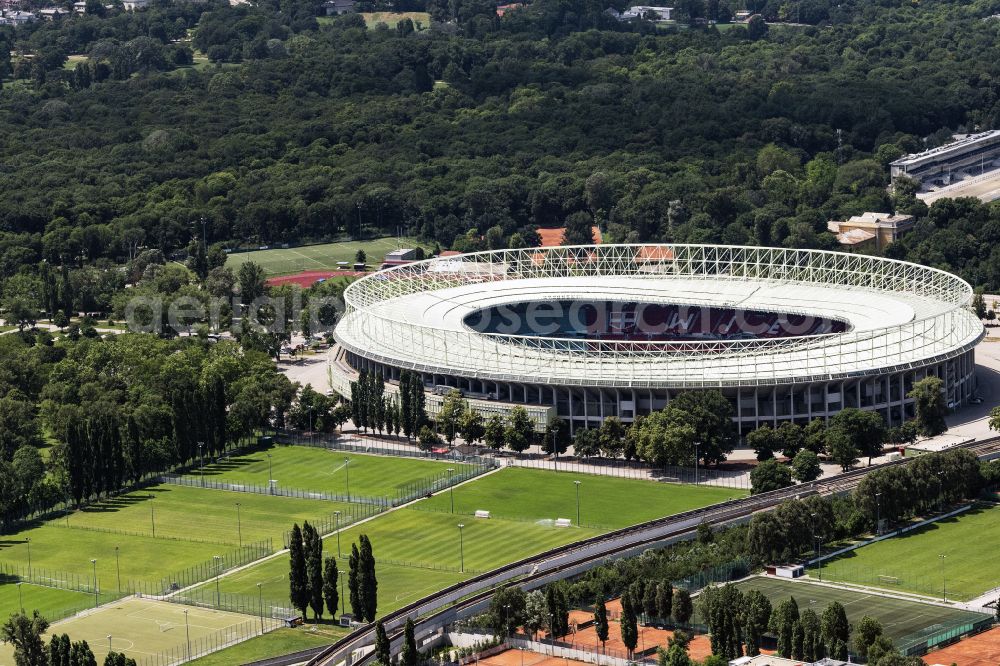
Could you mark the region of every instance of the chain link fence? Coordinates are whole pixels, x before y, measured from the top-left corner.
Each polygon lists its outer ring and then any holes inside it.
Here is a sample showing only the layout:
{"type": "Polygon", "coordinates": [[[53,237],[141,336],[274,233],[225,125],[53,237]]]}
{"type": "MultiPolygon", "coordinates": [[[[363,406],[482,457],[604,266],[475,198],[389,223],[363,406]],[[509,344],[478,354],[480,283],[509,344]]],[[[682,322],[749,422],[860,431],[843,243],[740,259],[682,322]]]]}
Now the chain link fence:
{"type": "Polygon", "coordinates": [[[580,460],[571,458],[547,459],[536,457],[511,457],[506,458],[509,466],[624,478],[676,483],[696,484],[736,489],[750,490],[749,471],[725,470],[699,467],[696,473],[694,468],[671,466],[655,468],[643,462],[620,459],[597,458],[580,460]]]}
{"type": "MultiPolygon", "coordinates": [[[[322,536],[326,536],[351,525],[379,514],[383,511],[382,507],[371,505],[360,505],[350,510],[338,511],[318,519],[308,521],[318,532],[322,536]]],[[[283,532],[283,547],[288,548],[290,542],[291,530],[283,532]]]]}
{"type": "Polygon", "coordinates": [[[746,577],[754,570],[750,561],[744,557],[729,562],[706,568],[690,576],[671,582],[675,588],[680,588],[692,593],[714,584],[733,582],[746,577]]]}
{"type": "Polygon", "coordinates": [[[414,443],[407,443],[405,439],[394,440],[356,435],[335,435],[324,433],[305,434],[292,430],[278,429],[274,431],[274,438],[280,443],[314,447],[351,452],[455,462],[491,464],[495,467],[497,463],[492,457],[463,454],[459,451],[439,452],[420,450],[414,443]]]}
{"type": "Polygon", "coordinates": [[[175,666],[215,652],[269,632],[284,626],[284,622],[276,619],[261,617],[259,619],[249,620],[218,630],[208,635],[186,640],[181,644],[155,654],[146,655],[136,659],[137,666],[175,666]]]}
{"type": "Polygon", "coordinates": [[[917,632],[905,636],[895,641],[896,648],[905,656],[923,655],[939,645],[951,642],[963,636],[980,633],[993,626],[995,619],[990,616],[982,615],[977,619],[972,618],[964,619],[956,619],[942,623],[936,624],[917,632]]]}
{"type": "Polygon", "coordinates": [[[160,481],[165,484],[227,491],[334,502],[365,504],[386,508],[393,506],[393,501],[386,497],[376,497],[330,493],[279,486],[276,484],[269,486],[250,483],[239,483],[222,481],[195,476],[163,475],[160,481]]]}

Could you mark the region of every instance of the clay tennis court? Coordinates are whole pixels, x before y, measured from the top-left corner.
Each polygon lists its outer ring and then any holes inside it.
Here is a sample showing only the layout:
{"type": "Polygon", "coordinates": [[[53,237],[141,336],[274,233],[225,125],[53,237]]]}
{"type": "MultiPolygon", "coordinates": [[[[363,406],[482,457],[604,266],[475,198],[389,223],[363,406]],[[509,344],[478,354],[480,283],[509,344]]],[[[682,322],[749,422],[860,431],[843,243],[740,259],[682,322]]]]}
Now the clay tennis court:
{"type": "Polygon", "coordinates": [[[490,657],[478,660],[479,666],[592,666],[579,661],[544,655],[526,650],[510,649],[490,657]]]}
{"type": "Polygon", "coordinates": [[[1000,627],[998,627],[960,641],[943,649],[934,651],[923,657],[926,664],[956,664],[956,666],[996,666],[1000,661],[1000,627]]]}
{"type": "MultiPolygon", "coordinates": [[[[603,650],[592,623],[594,618],[593,613],[581,610],[572,610],[569,615],[569,623],[571,630],[567,636],[556,638],[561,642],[573,644],[586,651],[599,652],[603,650]],[[580,626],[589,622],[589,626],[580,626]]],[[[675,632],[650,626],[644,626],[640,622],[637,652],[645,652],[656,647],[665,647],[675,632]]],[[[609,624],[608,639],[603,647],[611,654],[626,654],[626,649],[622,641],[619,622],[613,619],[609,624]]],[[[710,639],[705,635],[694,635],[689,645],[688,652],[692,659],[700,661],[711,654],[710,639]]],[[[621,610],[620,599],[607,602],[606,607],[611,618],[619,618],[621,610]]],[[[538,635],[543,638],[546,632],[542,631],[538,635]]]]}

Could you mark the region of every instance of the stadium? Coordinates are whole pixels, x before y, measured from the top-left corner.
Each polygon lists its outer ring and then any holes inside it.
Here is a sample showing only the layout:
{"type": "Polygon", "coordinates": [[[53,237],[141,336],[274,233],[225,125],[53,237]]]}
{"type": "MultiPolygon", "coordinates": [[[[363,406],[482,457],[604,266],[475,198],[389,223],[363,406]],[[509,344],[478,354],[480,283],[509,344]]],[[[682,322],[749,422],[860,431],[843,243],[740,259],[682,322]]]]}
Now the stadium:
{"type": "Polygon", "coordinates": [[[973,397],[976,388],[974,348],[984,335],[983,325],[969,308],[973,290],[964,280],[939,270],[884,258],[825,251],[705,245],[652,245],[646,244],[534,248],[480,252],[416,262],[373,273],[351,284],[345,292],[345,311],[336,327],[330,370],[332,387],[345,396],[359,370],[381,373],[391,394],[402,370],[416,371],[422,376],[431,415],[451,388],[459,389],[475,409],[489,415],[523,404],[540,429],[555,414],[567,420],[573,429],[593,427],[612,414],[627,422],[666,405],[680,391],[717,388],[732,401],[741,435],[761,425],[828,417],[848,407],[879,411],[890,426],[914,415],[911,385],[930,374],[943,379],[950,407],[973,397]]]}

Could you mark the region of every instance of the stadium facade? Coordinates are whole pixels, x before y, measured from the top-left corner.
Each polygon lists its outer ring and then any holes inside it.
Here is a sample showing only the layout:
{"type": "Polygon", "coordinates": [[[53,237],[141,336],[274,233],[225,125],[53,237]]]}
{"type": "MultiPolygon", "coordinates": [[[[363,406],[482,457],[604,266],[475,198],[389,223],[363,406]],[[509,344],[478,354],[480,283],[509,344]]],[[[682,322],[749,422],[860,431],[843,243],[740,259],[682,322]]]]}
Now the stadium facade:
{"type": "Polygon", "coordinates": [[[474,408],[488,415],[524,404],[540,429],[555,414],[567,420],[573,429],[595,426],[612,414],[626,421],[664,407],[678,392],[715,387],[731,400],[741,434],[762,425],[830,417],[848,406],[877,411],[893,426],[914,415],[914,403],[907,395],[915,382],[931,374],[943,379],[949,405],[958,406],[976,391],[974,348],[985,334],[981,323],[969,307],[973,290],[964,281],[945,272],[905,262],[838,252],[729,246],[648,244],[541,248],[484,252],[428,260],[384,270],[356,281],[345,290],[345,311],[335,330],[337,345],[331,355],[331,381],[336,391],[349,396],[349,383],[361,369],[384,375],[391,395],[403,369],[421,374],[432,415],[449,389],[458,388],[474,408]]]}

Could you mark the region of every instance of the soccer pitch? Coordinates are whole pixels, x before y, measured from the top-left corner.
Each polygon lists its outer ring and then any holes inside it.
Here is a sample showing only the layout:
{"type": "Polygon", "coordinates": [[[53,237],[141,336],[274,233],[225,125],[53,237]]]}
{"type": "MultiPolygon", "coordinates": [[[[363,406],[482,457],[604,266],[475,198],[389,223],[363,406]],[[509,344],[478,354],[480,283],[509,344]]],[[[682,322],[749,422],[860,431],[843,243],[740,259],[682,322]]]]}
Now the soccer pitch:
{"type": "MultiPolygon", "coordinates": [[[[507,468],[476,481],[454,488],[455,513],[471,515],[477,510],[487,510],[497,517],[525,520],[552,520],[566,517],[576,524],[577,481],[579,481],[580,521],[582,525],[606,529],[618,528],[747,495],[746,491],[710,486],[695,486],[564,472],[519,468],[507,468]]],[[[416,505],[418,509],[450,511],[450,493],[443,492],[416,505]]]]}
{"type": "MultiPolygon", "coordinates": [[[[357,542],[360,534],[366,534],[371,540],[376,561],[380,596],[388,605],[380,603],[380,613],[405,604],[471,575],[566,543],[596,535],[596,529],[554,528],[551,524],[500,520],[477,520],[453,514],[400,509],[360,525],[345,530],[340,534],[341,552],[337,567],[347,572],[351,544],[357,542]],[[465,573],[460,572],[464,560],[465,573]]],[[[222,593],[256,594],[256,584],[261,583],[265,596],[278,603],[288,598],[287,576],[289,567],[288,556],[280,556],[220,580],[222,593]]],[[[324,556],[335,556],[337,552],[337,536],[333,535],[324,539],[324,556]]],[[[215,583],[206,583],[203,587],[209,587],[215,583]]]]}
{"type": "MultiPolygon", "coordinates": [[[[742,491],[708,487],[697,487],[598,476],[509,468],[454,488],[455,514],[450,513],[451,491],[444,491],[409,508],[397,510],[342,532],[340,568],[345,572],[351,544],[363,533],[370,537],[377,563],[381,615],[474,574],[568,543],[594,536],[604,531],[742,495],[742,491]],[[576,480],[581,481],[581,517],[585,526],[592,521],[602,523],[600,528],[576,526],[576,480]],[[469,514],[478,509],[493,511],[494,518],[478,520],[469,514]],[[570,518],[575,525],[568,528],[553,527],[555,518],[570,518]],[[401,561],[412,566],[398,566],[401,561]],[[464,560],[465,573],[460,572],[464,560]]],[[[256,594],[258,582],[265,596],[279,604],[288,597],[288,560],[283,555],[220,580],[222,591],[246,595],[256,594]]],[[[337,554],[337,536],[324,539],[324,556],[337,554]]]]}
{"type": "Polygon", "coordinates": [[[103,590],[116,587],[119,571],[124,586],[130,580],[155,581],[186,568],[212,561],[215,555],[226,556],[238,547],[240,531],[244,545],[271,537],[275,549],[283,548],[283,534],[293,523],[327,518],[336,510],[352,511],[357,506],[344,503],[300,499],[176,486],[161,485],[144,489],[88,507],[69,516],[37,524],[5,539],[0,545],[3,561],[26,569],[28,562],[30,537],[30,558],[36,576],[45,570],[54,576],[69,575],[89,585],[95,573],[90,559],[96,559],[97,578],[103,590]],[[237,501],[240,506],[237,520],[237,501]]]}
{"type": "MultiPolygon", "coordinates": [[[[299,489],[346,496],[349,484],[351,497],[385,497],[394,500],[400,487],[436,476],[446,476],[449,468],[455,469],[457,474],[471,466],[458,463],[350,453],[328,449],[289,445],[254,451],[204,466],[206,478],[227,482],[253,484],[266,488],[269,478],[276,480],[279,488],[299,489]]],[[[195,469],[190,473],[196,477],[201,470],[195,469]]]]}
{"type": "Polygon", "coordinates": [[[948,599],[967,600],[1000,585],[1000,573],[993,566],[1000,537],[1000,507],[974,509],[903,535],[862,547],[824,564],[823,578],[895,590],[910,591],[939,597],[946,592],[948,599]]]}
{"type": "MultiPolygon", "coordinates": [[[[388,613],[430,594],[472,576],[472,574],[416,568],[377,563],[376,572],[378,583],[378,615],[388,613]]],[[[255,566],[219,579],[221,594],[237,594],[250,599],[256,599],[258,594],[262,595],[265,605],[289,606],[289,590],[288,579],[289,561],[286,554],[255,566]],[[257,583],[262,586],[258,592],[257,583]]],[[[343,584],[344,596],[341,600],[341,605],[347,612],[351,612],[346,586],[348,562],[345,558],[337,561],[343,584]]],[[[324,556],[336,555],[336,543],[334,538],[332,553],[330,549],[332,541],[328,538],[324,543],[324,556]]],[[[214,583],[206,583],[199,589],[211,595],[214,590],[214,583]]],[[[378,558],[378,546],[373,544],[378,558]]]]}
{"type": "Polygon", "coordinates": [[[379,267],[385,254],[401,247],[414,248],[420,244],[414,239],[406,238],[387,237],[365,241],[351,241],[287,248],[278,248],[230,254],[225,264],[235,272],[245,261],[252,261],[262,267],[268,276],[295,273],[305,270],[335,270],[345,268],[337,262],[346,262],[353,265],[358,249],[364,250],[367,256],[369,266],[379,267]]]}
{"type": "MultiPolygon", "coordinates": [[[[259,632],[259,618],[251,616],[144,599],[130,598],[109,604],[89,613],[76,616],[54,624],[45,637],[46,643],[51,633],[68,634],[73,641],[86,640],[99,663],[103,663],[109,647],[109,634],[111,648],[141,662],[142,659],[166,652],[179,659],[185,655],[189,636],[193,655],[202,646],[225,637],[251,636],[259,632]]],[[[9,645],[0,645],[0,664],[13,665],[13,648],[9,645]]]]}
{"type": "Polygon", "coordinates": [[[790,597],[794,597],[801,612],[809,607],[820,616],[830,603],[837,601],[844,606],[849,622],[856,625],[865,614],[881,621],[886,636],[895,641],[907,636],[934,628],[943,628],[984,619],[982,614],[915,601],[891,598],[866,592],[823,585],[800,580],[796,581],[771,577],[755,577],[736,584],[743,593],[756,588],[766,595],[774,606],[790,597]]]}

